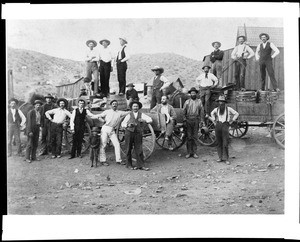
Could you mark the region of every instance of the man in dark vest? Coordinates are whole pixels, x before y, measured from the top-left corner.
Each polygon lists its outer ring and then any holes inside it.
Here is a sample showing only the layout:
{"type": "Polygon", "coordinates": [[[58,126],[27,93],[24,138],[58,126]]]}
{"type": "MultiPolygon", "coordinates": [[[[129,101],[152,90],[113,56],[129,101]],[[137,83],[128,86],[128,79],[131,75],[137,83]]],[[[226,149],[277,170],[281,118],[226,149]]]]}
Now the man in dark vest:
{"type": "Polygon", "coordinates": [[[280,91],[278,87],[277,81],[276,81],[273,67],[272,60],[273,59],[280,53],[279,49],[272,43],[268,41],[269,39],[269,35],[265,33],[260,33],[259,37],[262,41],[262,43],[258,45],[256,51],[255,56],[256,54],[256,60],[260,61],[259,62],[261,77],[261,90],[265,91],[266,81],[265,83],[266,73],[266,69],[267,71],[269,76],[274,90],[276,92],[280,91]],[[272,51],[274,51],[273,55],[272,51]]]}
{"type": "Polygon", "coordinates": [[[222,75],[222,63],[224,52],[219,49],[221,47],[221,43],[217,41],[216,41],[212,43],[212,46],[216,49],[211,53],[210,58],[210,60],[212,64],[212,71],[213,75],[215,75],[218,79],[220,84],[222,83],[221,79],[222,75]]]}
{"type": "Polygon", "coordinates": [[[35,100],[34,105],[34,109],[29,111],[27,115],[27,119],[26,132],[28,138],[25,157],[27,162],[30,163],[31,161],[38,160],[40,160],[36,158],[36,153],[38,145],[40,127],[41,125],[41,112],[40,114],[41,109],[42,101],[38,100],[35,100]]]}
{"type": "Polygon", "coordinates": [[[142,146],[143,132],[143,127],[145,123],[152,123],[152,118],[138,111],[143,107],[141,103],[137,101],[132,101],[129,106],[132,111],[126,116],[121,124],[122,127],[126,129],[125,132],[125,138],[126,152],[127,160],[126,167],[137,170],[138,169],[145,170],[149,170],[149,168],[145,167],[144,162],[144,158],[142,146]],[[132,148],[134,147],[136,158],[136,167],[132,167],[132,148]]]}
{"type": "Polygon", "coordinates": [[[84,99],[79,99],[78,102],[78,108],[74,109],[71,115],[70,124],[71,132],[73,132],[73,142],[71,152],[71,156],[68,158],[71,159],[75,158],[75,156],[82,158],[81,152],[84,135],[86,119],[86,115],[92,118],[96,118],[89,110],[84,108],[84,107],[86,103],[84,99]]]}
{"type": "Polygon", "coordinates": [[[121,96],[125,94],[126,84],[126,77],[127,65],[127,61],[130,57],[130,56],[127,49],[127,43],[128,43],[126,38],[122,37],[123,38],[119,38],[121,47],[117,55],[116,61],[117,71],[117,76],[119,84],[119,95],[121,95],[121,96]]]}
{"type": "Polygon", "coordinates": [[[163,95],[163,90],[169,86],[170,85],[170,81],[165,77],[161,75],[164,71],[164,69],[162,67],[156,66],[155,67],[151,69],[155,74],[155,75],[152,80],[152,84],[153,90],[150,107],[150,109],[154,108],[156,105],[161,103],[161,98],[163,95]]]}
{"type": "Polygon", "coordinates": [[[26,128],[25,127],[26,118],[24,115],[17,107],[18,103],[18,99],[13,98],[9,100],[9,105],[7,117],[8,117],[8,141],[9,139],[8,146],[8,156],[12,156],[12,142],[14,137],[17,147],[17,154],[21,156],[21,146],[20,133],[20,129],[26,128]]]}
{"type": "Polygon", "coordinates": [[[51,122],[46,118],[45,113],[47,111],[53,109],[57,107],[53,101],[54,97],[50,94],[47,94],[49,95],[45,96],[46,103],[41,107],[41,122],[42,132],[41,147],[41,151],[40,155],[47,155],[49,151],[50,153],[51,151],[50,136],[51,136],[50,132],[51,126],[51,122]]]}

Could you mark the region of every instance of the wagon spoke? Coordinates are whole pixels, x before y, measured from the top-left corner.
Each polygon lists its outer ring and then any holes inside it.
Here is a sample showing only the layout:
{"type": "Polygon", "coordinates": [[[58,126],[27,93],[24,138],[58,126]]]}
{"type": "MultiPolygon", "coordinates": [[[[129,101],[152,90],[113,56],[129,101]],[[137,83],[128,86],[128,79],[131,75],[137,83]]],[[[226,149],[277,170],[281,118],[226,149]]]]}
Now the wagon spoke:
{"type": "Polygon", "coordinates": [[[172,139],[175,145],[176,148],[178,146],[176,142],[173,137],[172,135],[172,139]]]}
{"type": "Polygon", "coordinates": [[[280,126],[284,127],[286,126],[282,123],[278,121],[277,120],[276,125],[280,125],[280,126]]]}

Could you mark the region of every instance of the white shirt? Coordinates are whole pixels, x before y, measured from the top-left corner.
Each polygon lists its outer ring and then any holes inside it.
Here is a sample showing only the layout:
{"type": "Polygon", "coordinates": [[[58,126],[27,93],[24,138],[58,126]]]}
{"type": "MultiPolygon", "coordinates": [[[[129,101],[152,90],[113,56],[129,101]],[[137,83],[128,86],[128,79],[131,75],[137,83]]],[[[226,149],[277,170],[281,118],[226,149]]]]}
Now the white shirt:
{"type": "MultiPolygon", "coordinates": [[[[280,52],[278,48],[272,43],[270,41],[270,47],[274,52],[271,56],[271,58],[275,58],[280,52]]],[[[255,54],[256,60],[259,60],[260,56],[259,54],[260,48],[260,44],[259,44],[256,49],[256,53],[255,54]]],[[[265,48],[267,43],[269,42],[267,41],[264,43],[262,43],[263,47],[264,48],[265,48]]]]}
{"type": "Polygon", "coordinates": [[[208,75],[207,79],[205,76],[207,75],[205,75],[206,73],[203,73],[199,75],[196,79],[196,84],[201,87],[209,87],[215,85],[219,84],[218,83],[218,79],[215,75],[211,73],[207,73],[208,74],[207,77],[208,75]]]}
{"type": "Polygon", "coordinates": [[[114,57],[112,52],[110,48],[109,47],[105,48],[102,46],[100,49],[99,54],[100,54],[99,56],[99,60],[101,60],[105,62],[106,62],[106,63],[111,61],[112,62],[111,65],[113,66],[114,57]]]}
{"type": "MultiPolygon", "coordinates": [[[[128,122],[130,119],[130,114],[130,113],[126,115],[128,116],[126,116],[121,124],[122,127],[126,128],[128,124],[128,122]]],[[[141,119],[145,120],[147,122],[145,123],[150,123],[152,122],[152,118],[147,115],[146,115],[143,113],[141,113],[141,119]]],[[[138,114],[138,112],[134,113],[136,112],[133,112],[134,117],[137,118],[138,114]]]]}
{"type": "Polygon", "coordinates": [[[100,117],[104,119],[105,121],[105,126],[109,126],[113,128],[115,128],[122,117],[129,113],[129,112],[117,110],[115,111],[112,109],[108,109],[110,110],[106,110],[100,114],[94,116],[96,117],[100,117]]]}
{"type": "Polygon", "coordinates": [[[52,120],[54,123],[63,124],[66,119],[66,117],[67,117],[71,118],[71,114],[68,110],[60,108],[54,108],[56,109],[48,110],[45,114],[45,115],[48,119],[52,119],[51,118],[50,114],[54,114],[53,120],[52,120]]]}
{"type": "Polygon", "coordinates": [[[121,62],[125,62],[126,61],[130,58],[130,54],[129,53],[127,44],[126,44],[122,46],[121,46],[118,52],[117,56],[120,61],[121,59],[121,62]],[[121,54],[122,50],[122,49],[126,46],[125,50],[124,48],[125,56],[122,60],[121,54]]]}
{"type": "MultiPolygon", "coordinates": [[[[20,126],[23,126],[25,124],[26,120],[26,118],[22,112],[22,111],[18,109],[19,117],[20,115],[21,121],[20,126]]],[[[10,108],[10,109],[12,113],[12,117],[14,122],[15,122],[15,119],[16,109],[14,109],[10,108]]]]}
{"type": "Polygon", "coordinates": [[[230,107],[225,107],[225,111],[224,111],[223,115],[220,115],[219,111],[218,113],[218,108],[216,108],[211,112],[211,116],[214,121],[216,121],[216,117],[218,117],[218,121],[222,122],[223,123],[227,121],[228,123],[230,120],[231,115],[232,116],[236,119],[239,115],[235,110],[230,107]],[[226,120],[226,109],[228,108],[228,120],[226,120]]]}
{"type": "Polygon", "coordinates": [[[254,52],[248,45],[244,44],[240,44],[236,46],[232,52],[231,57],[233,59],[241,58],[243,53],[244,53],[244,55],[243,59],[249,59],[253,57],[254,56],[254,52]]]}
{"type": "MultiPolygon", "coordinates": [[[[167,87],[171,84],[171,81],[170,81],[165,77],[161,75],[160,78],[161,81],[164,82],[163,86],[160,88],[163,89],[167,87]]],[[[152,87],[154,85],[154,81],[157,76],[155,76],[155,78],[154,76],[150,82],[151,84],[152,82],[152,87]]]]}
{"type": "Polygon", "coordinates": [[[96,62],[99,61],[99,53],[94,47],[91,51],[89,48],[86,52],[85,61],[91,62],[96,61],[96,62]],[[92,57],[93,59],[90,61],[90,60],[92,57]]]}
{"type": "MultiPolygon", "coordinates": [[[[71,115],[70,122],[70,127],[72,131],[74,128],[74,122],[76,114],[76,109],[79,109],[79,112],[82,113],[83,109],[83,108],[81,109],[78,108],[74,109],[71,115]]],[[[87,108],[86,111],[86,115],[92,118],[96,118],[96,115],[92,114],[87,108]]]]}

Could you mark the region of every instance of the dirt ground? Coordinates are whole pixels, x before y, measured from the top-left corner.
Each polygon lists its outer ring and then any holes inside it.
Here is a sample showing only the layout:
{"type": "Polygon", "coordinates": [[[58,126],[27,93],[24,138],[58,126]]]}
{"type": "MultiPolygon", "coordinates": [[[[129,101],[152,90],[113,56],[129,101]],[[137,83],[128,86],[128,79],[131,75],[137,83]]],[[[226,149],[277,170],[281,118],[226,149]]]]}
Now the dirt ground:
{"type": "Polygon", "coordinates": [[[284,214],[284,150],[280,148],[268,134],[268,129],[250,127],[246,136],[241,139],[231,139],[230,148],[231,165],[216,162],[217,156],[216,147],[198,146],[199,159],[185,158],[186,147],[185,145],[176,151],[168,151],[157,148],[151,157],[146,161],[150,171],[138,171],[126,169],[125,166],[118,165],[114,162],[113,147],[108,148],[109,166],[90,167],[88,153],[82,158],[68,160],[68,154],[59,159],[50,159],[50,157],[40,157],[42,161],[37,161],[30,163],[25,162],[23,157],[9,157],[7,161],[7,170],[8,214],[41,214],[45,215],[56,214],[195,214],[284,214]]]}

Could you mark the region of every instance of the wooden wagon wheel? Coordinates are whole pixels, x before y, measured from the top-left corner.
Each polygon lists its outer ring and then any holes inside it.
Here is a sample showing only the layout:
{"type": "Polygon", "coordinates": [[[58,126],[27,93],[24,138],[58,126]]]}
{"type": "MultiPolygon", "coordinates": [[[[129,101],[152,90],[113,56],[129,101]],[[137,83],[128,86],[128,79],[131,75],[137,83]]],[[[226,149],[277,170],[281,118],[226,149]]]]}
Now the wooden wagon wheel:
{"type": "Polygon", "coordinates": [[[198,136],[198,140],[202,145],[207,146],[213,146],[216,142],[215,127],[214,123],[209,120],[208,119],[207,126],[204,128],[199,129],[198,136]]]}
{"type": "Polygon", "coordinates": [[[229,135],[232,137],[236,138],[240,138],[242,137],[247,133],[248,129],[249,125],[248,127],[248,122],[246,121],[242,121],[240,122],[234,122],[230,125],[229,130],[229,135]]]}
{"type": "MultiPolygon", "coordinates": [[[[148,124],[144,126],[143,138],[142,143],[142,147],[144,156],[144,160],[146,160],[150,157],[154,150],[155,146],[155,134],[151,124],[148,124]]],[[[118,139],[119,140],[122,154],[123,157],[126,157],[125,137],[125,130],[122,126],[121,128],[121,124],[124,118],[119,122],[119,123],[117,127],[116,132],[118,139]]],[[[132,158],[136,159],[135,154],[135,153],[132,149],[132,158]]]]}
{"type": "Polygon", "coordinates": [[[186,139],[185,131],[183,126],[178,126],[176,125],[170,138],[169,142],[165,140],[165,133],[161,133],[159,132],[157,133],[156,142],[161,148],[168,150],[176,150],[178,149],[185,143],[186,139]]]}
{"type": "Polygon", "coordinates": [[[274,138],[276,142],[280,147],[285,148],[285,115],[284,113],[280,115],[279,115],[273,124],[272,131],[271,133],[273,138],[274,138]]]}

